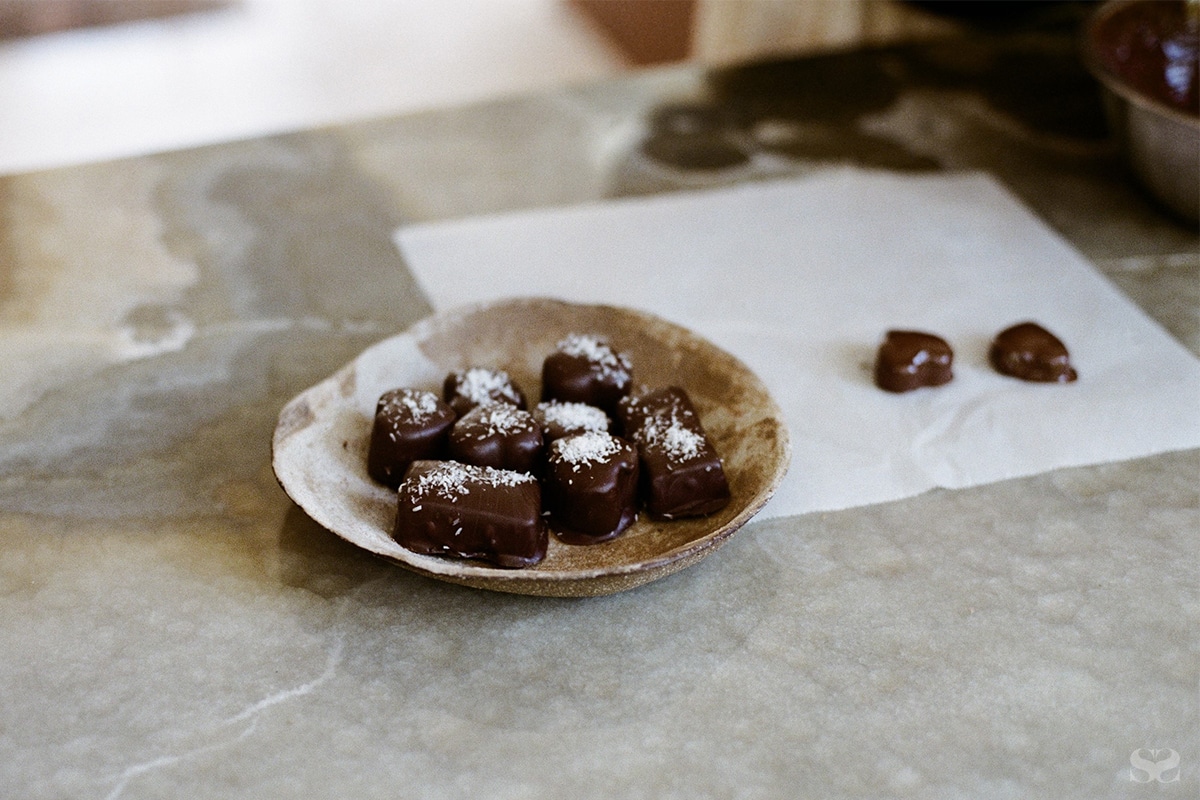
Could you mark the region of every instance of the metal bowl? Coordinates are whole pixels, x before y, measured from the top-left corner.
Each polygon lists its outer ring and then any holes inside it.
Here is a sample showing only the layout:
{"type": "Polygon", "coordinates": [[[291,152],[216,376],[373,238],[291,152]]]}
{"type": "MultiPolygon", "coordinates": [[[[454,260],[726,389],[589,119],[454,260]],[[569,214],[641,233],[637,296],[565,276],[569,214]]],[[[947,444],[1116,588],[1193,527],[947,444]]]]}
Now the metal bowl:
{"type": "Polygon", "coordinates": [[[1137,89],[1128,81],[1108,68],[1103,49],[1109,45],[1098,36],[1105,22],[1143,0],[1112,0],[1099,7],[1084,28],[1083,53],[1085,64],[1101,85],[1107,114],[1112,131],[1133,173],[1153,196],[1193,225],[1200,225],[1200,117],[1175,108],[1137,89]]]}

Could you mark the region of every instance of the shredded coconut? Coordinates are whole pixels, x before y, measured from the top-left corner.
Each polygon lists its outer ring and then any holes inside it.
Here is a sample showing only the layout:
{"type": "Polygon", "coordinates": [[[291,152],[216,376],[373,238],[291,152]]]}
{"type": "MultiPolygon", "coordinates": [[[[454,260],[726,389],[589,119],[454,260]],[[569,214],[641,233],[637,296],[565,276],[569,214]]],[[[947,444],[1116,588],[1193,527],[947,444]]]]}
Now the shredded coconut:
{"type": "Polygon", "coordinates": [[[538,404],[537,411],[544,427],[556,425],[567,431],[573,432],[596,431],[607,432],[609,425],[609,418],[602,409],[584,403],[572,402],[543,402],[538,404]]]}
{"type": "Polygon", "coordinates": [[[566,437],[555,441],[551,448],[553,456],[563,461],[577,466],[589,463],[599,463],[620,451],[621,447],[620,443],[615,437],[603,432],[592,431],[566,437]]]}
{"type": "Polygon", "coordinates": [[[678,420],[672,420],[670,425],[661,433],[661,445],[671,458],[681,460],[696,457],[700,453],[705,439],[698,433],[681,425],[678,420]]]}
{"type": "Polygon", "coordinates": [[[519,403],[520,399],[507,372],[481,367],[473,367],[468,369],[455,372],[455,376],[458,393],[477,405],[494,404],[498,399],[507,400],[514,404],[519,403]]]}
{"type": "Polygon", "coordinates": [[[415,480],[411,483],[414,495],[419,498],[433,497],[456,502],[459,496],[470,494],[469,482],[490,487],[514,486],[535,480],[531,475],[489,467],[480,467],[452,461],[437,462],[434,467],[415,476],[415,480]]]}
{"type": "Polygon", "coordinates": [[[568,356],[585,358],[597,365],[603,375],[621,380],[628,380],[630,373],[631,365],[626,355],[616,352],[606,340],[594,335],[571,333],[557,344],[556,349],[568,356]]]}
{"type": "Polygon", "coordinates": [[[470,412],[462,420],[469,423],[477,423],[484,428],[478,435],[479,439],[499,435],[504,436],[535,428],[535,424],[530,414],[509,404],[500,403],[480,406],[470,412]]]}
{"type": "Polygon", "coordinates": [[[646,418],[635,436],[638,442],[649,447],[658,447],[671,459],[681,461],[697,457],[702,452],[705,442],[704,436],[688,424],[689,419],[682,419],[678,408],[666,409],[646,418]]]}
{"type": "Polygon", "coordinates": [[[423,423],[436,414],[439,408],[439,398],[431,392],[407,389],[390,392],[384,395],[380,410],[387,418],[397,418],[417,423],[423,423]]]}

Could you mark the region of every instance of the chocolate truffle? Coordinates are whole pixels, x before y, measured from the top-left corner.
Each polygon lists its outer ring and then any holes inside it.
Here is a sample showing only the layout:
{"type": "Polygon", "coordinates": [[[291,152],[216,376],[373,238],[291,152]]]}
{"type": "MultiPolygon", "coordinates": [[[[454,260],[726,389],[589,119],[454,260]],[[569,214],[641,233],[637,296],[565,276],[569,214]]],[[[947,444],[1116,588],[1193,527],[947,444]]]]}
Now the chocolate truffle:
{"type": "Polygon", "coordinates": [[[505,403],[521,409],[526,409],[526,398],[505,371],[482,367],[473,367],[454,371],[445,378],[443,385],[443,398],[460,417],[477,406],[495,403],[505,403]]]}
{"type": "Polygon", "coordinates": [[[636,448],[626,441],[603,432],[587,432],[557,439],[550,445],[544,482],[545,502],[551,526],[562,541],[572,544],[592,544],[609,540],[619,535],[637,518],[638,462],[636,448]]]}
{"type": "Polygon", "coordinates": [[[618,406],[618,416],[624,435],[636,444],[639,456],[642,490],[648,513],[668,519],[710,514],[726,506],[731,496],[721,460],[708,438],[686,391],[675,385],[622,399],[618,406]]]}
{"type": "Polygon", "coordinates": [[[556,350],[544,359],[542,374],[542,401],[578,402],[596,406],[609,413],[613,410],[617,401],[629,392],[632,382],[630,361],[627,356],[614,350],[607,340],[597,336],[572,333],[556,344],[556,350]]]}
{"type": "Polygon", "coordinates": [[[367,463],[368,473],[372,479],[393,488],[399,484],[410,464],[415,460],[441,457],[444,451],[447,436],[455,420],[455,412],[432,392],[403,388],[398,388],[384,393],[378,400],[370,439],[367,463]]]}
{"type": "Polygon", "coordinates": [[[539,403],[533,411],[535,417],[541,425],[544,439],[548,442],[569,435],[591,431],[611,432],[611,420],[602,409],[582,403],[550,401],[539,403]]]}
{"type": "Polygon", "coordinates": [[[543,450],[542,427],[531,413],[507,404],[491,404],[477,407],[458,419],[451,430],[448,439],[448,453],[451,459],[469,464],[512,470],[519,472],[532,472],[540,463],[543,450]]]}
{"type": "Polygon", "coordinates": [[[878,387],[889,392],[902,393],[925,387],[939,386],[950,382],[953,376],[952,369],[953,351],[945,340],[932,334],[915,331],[889,330],[879,348],[874,369],[874,379],[878,387]]]}
{"type": "Polygon", "coordinates": [[[416,461],[411,465],[397,492],[398,502],[393,537],[402,546],[416,553],[481,559],[505,568],[527,567],[539,563],[545,556],[548,544],[548,534],[541,512],[541,490],[538,481],[528,474],[462,464],[452,461],[416,461]]]}
{"type": "Polygon", "coordinates": [[[1002,374],[1033,382],[1071,382],[1077,380],[1077,371],[1070,365],[1068,349],[1056,336],[1033,322],[1024,322],[1008,328],[1001,332],[994,338],[989,351],[989,359],[994,368],[1002,374]]]}

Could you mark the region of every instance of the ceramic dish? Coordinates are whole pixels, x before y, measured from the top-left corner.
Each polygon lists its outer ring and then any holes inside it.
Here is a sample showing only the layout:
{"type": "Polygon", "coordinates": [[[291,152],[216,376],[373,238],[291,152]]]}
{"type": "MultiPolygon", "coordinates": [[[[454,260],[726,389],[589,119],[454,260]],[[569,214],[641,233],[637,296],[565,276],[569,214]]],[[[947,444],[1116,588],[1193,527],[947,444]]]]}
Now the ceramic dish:
{"type": "Polygon", "coordinates": [[[433,578],[490,590],[545,596],[596,596],[633,588],[695,564],[714,551],[761,509],[785,475],[790,455],[787,431],[779,408],[757,376],[739,360],[686,329],[643,312],[609,306],[577,305],[546,298],[508,300],[447,311],[422,321],[406,332],[373,345],[329,378],[298,395],[282,410],[273,438],[273,466],[279,482],[291,498],[317,522],[348,541],[411,570],[433,578]],[[713,443],[722,456],[733,497],[727,508],[702,519],[655,521],[643,514],[620,538],[598,545],[571,547],[552,538],[546,559],[534,567],[514,570],[492,567],[482,562],[416,554],[398,545],[390,535],[396,507],[392,492],[368,479],[364,465],[375,404],[382,392],[400,386],[437,390],[449,370],[481,365],[505,369],[533,402],[540,394],[540,363],[560,339],[571,332],[603,334],[632,359],[635,383],[653,386],[676,384],[688,390],[713,443]]]}

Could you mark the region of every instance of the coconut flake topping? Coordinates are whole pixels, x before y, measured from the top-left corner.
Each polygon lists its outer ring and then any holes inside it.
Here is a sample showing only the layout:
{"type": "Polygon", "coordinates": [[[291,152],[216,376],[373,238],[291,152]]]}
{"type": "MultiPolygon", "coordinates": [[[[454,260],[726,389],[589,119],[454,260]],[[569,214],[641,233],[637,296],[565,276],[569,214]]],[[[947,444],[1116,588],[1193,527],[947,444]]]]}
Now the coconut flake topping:
{"type": "Polygon", "coordinates": [[[671,409],[648,418],[644,421],[636,438],[647,447],[659,447],[669,458],[679,461],[690,459],[700,455],[704,447],[705,439],[703,435],[695,430],[679,417],[676,409],[671,409]]]}
{"type": "Polygon", "coordinates": [[[493,404],[500,398],[516,404],[521,401],[507,372],[481,367],[473,367],[455,372],[458,393],[477,405],[493,404]]]}
{"type": "Polygon", "coordinates": [[[693,458],[700,453],[704,443],[704,437],[698,433],[681,425],[678,420],[673,420],[661,434],[662,446],[672,458],[681,459],[693,458]]]}
{"type": "Polygon", "coordinates": [[[614,437],[604,432],[592,431],[566,437],[555,441],[550,448],[552,456],[576,466],[591,463],[599,463],[621,451],[621,443],[614,437]]]}
{"type": "Polygon", "coordinates": [[[420,423],[424,422],[436,414],[439,408],[439,399],[435,394],[425,391],[404,389],[386,393],[382,399],[380,412],[389,418],[407,419],[415,423],[420,423]]]}
{"type": "Polygon", "coordinates": [[[628,357],[621,353],[617,353],[606,340],[595,335],[572,333],[556,344],[557,351],[573,357],[583,357],[596,364],[604,375],[615,377],[620,380],[628,380],[631,367],[628,357]]]}
{"type": "Polygon", "coordinates": [[[556,425],[565,430],[573,432],[596,431],[607,432],[609,425],[609,418],[601,408],[578,402],[542,402],[537,405],[537,412],[544,426],[556,425]]]}
{"type": "Polygon", "coordinates": [[[531,475],[508,470],[468,465],[452,461],[439,462],[432,468],[409,479],[414,495],[418,498],[434,497],[455,502],[458,496],[470,494],[470,483],[492,487],[507,486],[514,486],[536,480],[531,475]]]}
{"type": "Polygon", "coordinates": [[[468,413],[462,420],[469,422],[474,422],[484,427],[483,431],[479,434],[480,438],[498,435],[505,436],[534,428],[536,424],[529,413],[509,404],[499,403],[481,406],[468,413]]]}

